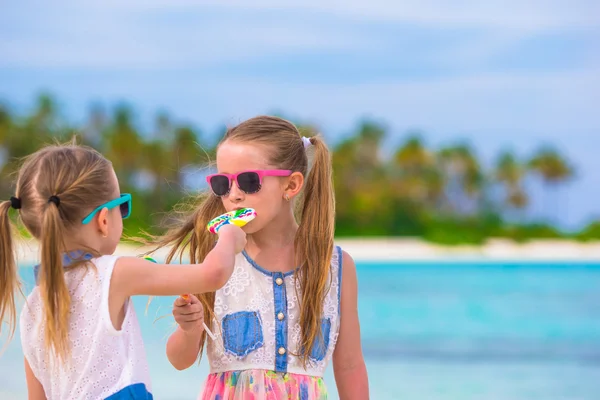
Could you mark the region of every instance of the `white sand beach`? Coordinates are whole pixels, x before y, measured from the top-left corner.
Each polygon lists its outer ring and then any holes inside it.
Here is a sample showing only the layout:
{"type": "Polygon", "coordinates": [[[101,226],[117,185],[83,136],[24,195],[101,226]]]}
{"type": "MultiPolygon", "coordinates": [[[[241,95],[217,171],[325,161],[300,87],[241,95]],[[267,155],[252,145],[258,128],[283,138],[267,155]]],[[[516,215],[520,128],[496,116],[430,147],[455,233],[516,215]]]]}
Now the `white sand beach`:
{"type": "MultiPolygon", "coordinates": [[[[415,238],[345,238],[336,240],[336,244],[340,246],[358,261],[461,261],[476,260],[505,261],[509,260],[524,261],[600,261],[600,242],[583,243],[565,240],[536,240],[521,244],[506,239],[493,239],[481,246],[462,245],[458,246],[443,246],[434,244],[415,238]]],[[[34,263],[38,257],[38,250],[36,242],[32,240],[21,240],[18,244],[18,255],[20,263],[34,263]]],[[[134,256],[144,253],[147,249],[130,243],[122,243],[117,249],[116,254],[134,256]]],[[[164,258],[166,251],[161,251],[154,256],[158,259],[164,258]]]]}

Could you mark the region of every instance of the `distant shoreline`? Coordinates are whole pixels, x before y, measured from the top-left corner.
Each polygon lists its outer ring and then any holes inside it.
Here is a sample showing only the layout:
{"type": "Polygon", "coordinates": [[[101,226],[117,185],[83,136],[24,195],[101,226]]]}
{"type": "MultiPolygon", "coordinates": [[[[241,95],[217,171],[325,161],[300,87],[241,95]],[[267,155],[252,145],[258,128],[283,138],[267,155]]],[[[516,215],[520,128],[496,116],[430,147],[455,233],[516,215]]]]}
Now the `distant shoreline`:
{"type": "MultiPolygon", "coordinates": [[[[336,244],[346,251],[357,261],[397,262],[406,261],[487,261],[547,261],[551,262],[568,261],[583,261],[600,262],[600,242],[583,243],[569,240],[535,240],[522,244],[504,239],[492,239],[482,246],[469,245],[447,246],[438,245],[416,238],[341,238],[336,240],[336,244]]],[[[19,262],[34,263],[38,258],[37,243],[33,240],[19,240],[17,253],[19,262]]],[[[136,256],[148,249],[129,243],[121,243],[115,253],[119,255],[136,256]]],[[[160,259],[166,257],[166,249],[155,254],[155,258],[160,259]]]]}

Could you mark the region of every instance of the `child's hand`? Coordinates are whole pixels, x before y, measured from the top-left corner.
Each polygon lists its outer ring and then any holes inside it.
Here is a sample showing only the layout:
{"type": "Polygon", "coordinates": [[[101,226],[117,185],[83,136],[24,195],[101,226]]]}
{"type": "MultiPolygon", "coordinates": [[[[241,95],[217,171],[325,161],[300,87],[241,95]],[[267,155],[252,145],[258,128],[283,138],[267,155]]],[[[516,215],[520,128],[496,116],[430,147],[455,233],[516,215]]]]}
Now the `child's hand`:
{"type": "Polygon", "coordinates": [[[185,333],[198,333],[202,332],[203,328],[204,314],[202,305],[196,296],[190,294],[186,299],[179,297],[174,301],[172,312],[176,322],[185,333]]]}
{"type": "Polygon", "coordinates": [[[237,226],[232,224],[228,224],[221,227],[218,231],[219,240],[233,240],[235,244],[235,254],[242,252],[246,244],[246,234],[241,228],[237,226]]]}

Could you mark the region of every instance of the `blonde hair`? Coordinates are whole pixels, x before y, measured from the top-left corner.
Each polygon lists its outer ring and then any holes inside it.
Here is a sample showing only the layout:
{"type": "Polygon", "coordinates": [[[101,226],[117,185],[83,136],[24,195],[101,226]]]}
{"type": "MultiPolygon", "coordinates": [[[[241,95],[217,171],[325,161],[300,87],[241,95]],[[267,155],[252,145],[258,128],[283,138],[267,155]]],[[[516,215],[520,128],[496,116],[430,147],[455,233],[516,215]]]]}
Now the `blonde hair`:
{"type": "MultiPolygon", "coordinates": [[[[298,355],[306,366],[310,352],[320,333],[320,319],[323,312],[323,302],[328,288],[327,284],[330,273],[330,264],[333,250],[335,205],[330,152],[322,138],[318,136],[311,137],[310,142],[314,152],[312,168],[308,171],[308,159],[304,144],[298,129],[290,122],[280,118],[268,116],[260,116],[248,120],[228,130],[218,146],[227,141],[258,145],[268,149],[269,161],[275,168],[301,172],[306,178],[302,195],[297,203],[296,218],[300,224],[294,240],[296,264],[301,266],[295,278],[299,280],[302,302],[300,314],[301,338],[300,349],[310,349],[298,355]]],[[[195,209],[179,226],[157,240],[156,249],[167,246],[172,246],[166,261],[171,262],[177,255],[181,260],[187,248],[191,263],[201,262],[214,246],[214,238],[205,228],[209,221],[225,211],[220,198],[211,194],[203,194],[197,200],[195,209]]],[[[215,293],[197,294],[203,306],[205,321],[213,321],[215,293]]],[[[201,358],[207,335],[203,332],[198,356],[201,358]]]]}
{"type": "Polygon", "coordinates": [[[5,201],[0,204],[0,333],[4,324],[5,318],[8,322],[9,331],[8,342],[13,338],[17,322],[16,301],[16,293],[22,293],[22,286],[18,276],[17,267],[13,255],[13,250],[12,235],[9,214],[9,210],[11,207],[11,201],[5,201]]]}
{"type": "MultiPolygon", "coordinates": [[[[111,163],[99,153],[91,148],[77,145],[73,144],[47,146],[27,157],[18,174],[15,196],[20,199],[21,207],[19,212],[21,220],[29,232],[40,241],[41,255],[39,274],[40,296],[43,302],[45,325],[44,335],[47,348],[52,349],[61,359],[69,354],[68,334],[71,299],[64,277],[62,254],[69,249],[65,248],[64,238],[70,229],[80,226],[82,220],[91,209],[109,200],[115,189],[110,176],[112,169],[111,163]],[[58,198],[50,201],[53,196],[58,198]]],[[[11,201],[0,202],[0,272],[3,279],[0,284],[0,316],[4,317],[5,312],[10,316],[9,325],[13,333],[16,325],[15,292],[20,287],[14,255],[11,230],[8,214],[11,201]]],[[[79,262],[72,267],[83,264],[79,262]]]]}

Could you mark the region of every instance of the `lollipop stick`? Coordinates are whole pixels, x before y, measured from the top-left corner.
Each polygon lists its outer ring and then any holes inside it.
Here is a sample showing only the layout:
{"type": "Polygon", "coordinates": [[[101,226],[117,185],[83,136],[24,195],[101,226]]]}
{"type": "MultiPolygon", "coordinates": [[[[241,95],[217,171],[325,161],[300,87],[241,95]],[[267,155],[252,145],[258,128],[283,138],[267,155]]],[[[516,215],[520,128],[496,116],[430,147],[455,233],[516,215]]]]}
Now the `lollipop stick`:
{"type": "Polygon", "coordinates": [[[203,321],[203,326],[206,332],[210,337],[213,341],[216,340],[216,336],[215,336],[204,322],[203,321]]]}
{"type": "MultiPolygon", "coordinates": [[[[212,340],[216,340],[216,337],[204,322],[203,321],[203,326],[208,335],[210,336],[212,340]]],[[[188,294],[182,294],[180,297],[187,301],[188,300],[190,300],[190,295],[188,294]]]]}

